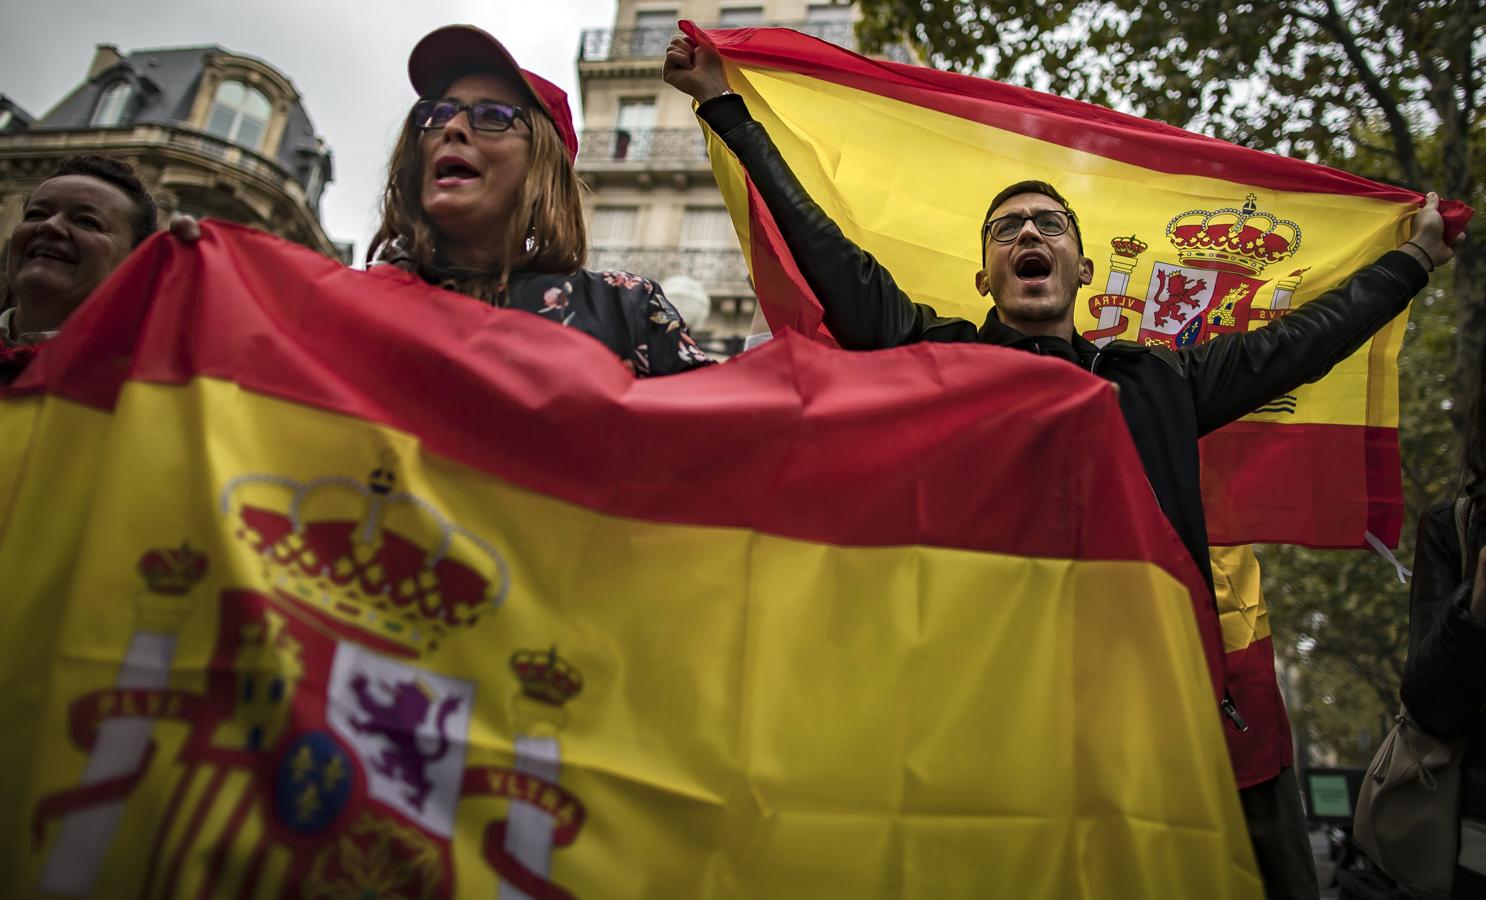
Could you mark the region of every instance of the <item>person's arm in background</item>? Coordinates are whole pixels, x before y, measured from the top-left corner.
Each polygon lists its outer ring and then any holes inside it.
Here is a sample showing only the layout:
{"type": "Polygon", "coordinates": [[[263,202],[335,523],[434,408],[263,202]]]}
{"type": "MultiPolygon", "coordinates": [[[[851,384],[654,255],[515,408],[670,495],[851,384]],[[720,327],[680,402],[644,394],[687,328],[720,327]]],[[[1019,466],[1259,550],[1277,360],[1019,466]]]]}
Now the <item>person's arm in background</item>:
{"type": "Polygon", "coordinates": [[[1486,564],[1486,550],[1477,561],[1474,580],[1463,580],[1453,502],[1432,507],[1420,518],[1410,596],[1409,650],[1400,692],[1404,705],[1423,731],[1443,739],[1455,739],[1466,735],[1486,707],[1486,564]]]}

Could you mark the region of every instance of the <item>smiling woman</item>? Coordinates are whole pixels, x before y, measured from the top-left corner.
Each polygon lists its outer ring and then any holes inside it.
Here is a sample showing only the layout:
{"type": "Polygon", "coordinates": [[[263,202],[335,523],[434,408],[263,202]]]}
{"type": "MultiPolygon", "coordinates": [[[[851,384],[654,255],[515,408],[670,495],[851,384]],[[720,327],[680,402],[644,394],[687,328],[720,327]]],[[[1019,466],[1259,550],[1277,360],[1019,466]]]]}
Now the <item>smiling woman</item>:
{"type": "Polygon", "coordinates": [[[639,376],[676,373],[710,363],[657,283],[626,272],[593,272],[583,268],[587,243],[579,181],[573,167],[578,144],[565,92],[536,74],[521,69],[499,41],[473,26],[449,26],[430,33],[411,52],[408,71],[419,98],[407,115],[390,161],[380,224],[367,257],[374,273],[400,270],[493,305],[525,310],[598,338],[639,376]]]}
{"type": "Polygon", "coordinates": [[[4,309],[0,314],[0,344],[7,348],[39,343],[55,335],[67,318],[136,246],[156,230],[156,205],[128,164],[100,156],[71,156],[27,198],[20,222],[10,236],[6,256],[4,309]]]}

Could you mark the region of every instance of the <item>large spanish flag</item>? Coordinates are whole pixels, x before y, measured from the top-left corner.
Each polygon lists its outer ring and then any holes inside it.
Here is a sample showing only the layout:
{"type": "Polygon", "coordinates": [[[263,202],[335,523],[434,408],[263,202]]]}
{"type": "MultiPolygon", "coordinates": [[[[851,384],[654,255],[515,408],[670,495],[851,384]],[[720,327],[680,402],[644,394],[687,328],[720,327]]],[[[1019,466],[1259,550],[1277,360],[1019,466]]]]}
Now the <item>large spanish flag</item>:
{"type": "Polygon", "coordinates": [[[1258,898],[1260,892],[1215,706],[1216,623],[1196,569],[1150,499],[1109,385],[1071,367],[980,346],[921,346],[866,357],[787,337],[722,367],[639,383],[596,341],[525,313],[496,310],[398,274],[357,273],[259,232],[209,223],[199,245],[159,236],[135,252],[0,400],[0,571],[6,572],[0,638],[0,892],[7,896],[302,898],[359,897],[1183,897],[1258,898]],[[1082,451],[1092,441],[1117,463],[1108,473],[1082,451]]]}
{"type": "MultiPolygon", "coordinates": [[[[685,32],[723,55],[731,88],[744,97],[806,189],[849,237],[887,267],[907,294],[945,314],[982,322],[990,307],[973,287],[981,256],[978,234],[990,200],[1002,187],[1028,178],[1049,181],[1068,197],[1079,218],[1086,253],[1095,261],[1095,280],[1077,300],[1076,328],[1094,342],[1119,339],[1181,347],[1262,326],[1328,289],[1401,242],[1422,196],[1317,165],[1259,152],[1118,112],[988,80],[866,58],[783,28],[704,31],[684,22],[685,32]]],[[[1288,542],[1318,547],[1365,547],[1368,531],[1395,547],[1403,518],[1397,435],[1397,353],[1406,324],[1399,316],[1326,378],[1282,397],[1203,440],[1204,497],[1212,543],[1288,542]]],[[[818,304],[796,267],[766,207],[725,145],[709,132],[710,156],[770,325],[829,341],[818,304]]],[[[1470,208],[1448,201],[1441,206],[1451,235],[1463,228],[1470,208]]]]}

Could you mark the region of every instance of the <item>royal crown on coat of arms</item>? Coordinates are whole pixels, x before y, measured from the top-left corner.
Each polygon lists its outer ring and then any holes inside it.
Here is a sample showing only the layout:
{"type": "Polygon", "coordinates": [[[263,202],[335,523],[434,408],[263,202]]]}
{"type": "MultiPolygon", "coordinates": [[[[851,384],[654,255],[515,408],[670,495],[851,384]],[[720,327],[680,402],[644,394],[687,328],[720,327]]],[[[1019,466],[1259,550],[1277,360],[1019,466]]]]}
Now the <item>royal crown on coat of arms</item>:
{"type": "Polygon", "coordinates": [[[175,596],[186,594],[207,575],[208,560],[205,554],[192,549],[187,542],[176,548],[158,548],[147,551],[138,559],[137,568],[148,589],[152,593],[175,596]]]}
{"type": "Polygon", "coordinates": [[[1190,210],[1174,217],[1166,227],[1166,233],[1184,266],[1245,275],[1255,275],[1267,267],[1293,255],[1300,248],[1300,229],[1296,223],[1259,210],[1255,194],[1249,194],[1242,208],[1223,208],[1215,210],[1190,210]]]}
{"type": "Polygon", "coordinates": [[[534,700],[553,706],[561,706],[581,692],[583,681],[580,673],[571,663],[558,655],[553,647],[546,651],[534,650],[519,650],[510,658],[510,666],[521,684],[522,693],[534,700]]]}
{"type": "Polygon", "coordinates": [[[234,535],[255,553],[272,588],[341,630],[381,650],[417,657],[433,650],[448,635],[475,625],[481,616],[497,611],[509,585],[507,564],[499,552],[483,539],[449,520],[429,501],[396,488],[396,472],[386,461],[363,482],[346,476],[326,476],[302,482],[274,475],[245,475],[232,479],[221,492],[222,514],[231,515],[235,504],[239,526],[234,535]]]}
{"type": "Polygon", "coordinates": [[[1132,235],[1127,237],[1116,237],[1111,240],[1111,246],[1115,255],[1132,259],[1137,257],[1148,249],[1148,244],[1132,235]]]}

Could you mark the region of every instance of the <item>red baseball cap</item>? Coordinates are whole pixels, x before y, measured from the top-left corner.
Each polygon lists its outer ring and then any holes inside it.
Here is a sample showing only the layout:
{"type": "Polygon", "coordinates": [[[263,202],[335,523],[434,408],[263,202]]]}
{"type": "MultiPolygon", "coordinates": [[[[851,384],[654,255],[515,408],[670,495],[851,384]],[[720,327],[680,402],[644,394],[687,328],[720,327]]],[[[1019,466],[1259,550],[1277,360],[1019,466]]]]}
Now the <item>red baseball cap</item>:
{"type": "Polygon", "coordinates": [[[434,30],[419,41],[410,54],[408,66],[411,83],[420,98],[432,98],[462,76],[476,71],[494,71],[513,76],[525,85],[534,100],[555,126],[570,160],[575,160],[579,148],[566,93],[551,82],[520,67],[506,48],[488,32],[471,25],[451,25],[434,30]]]}

